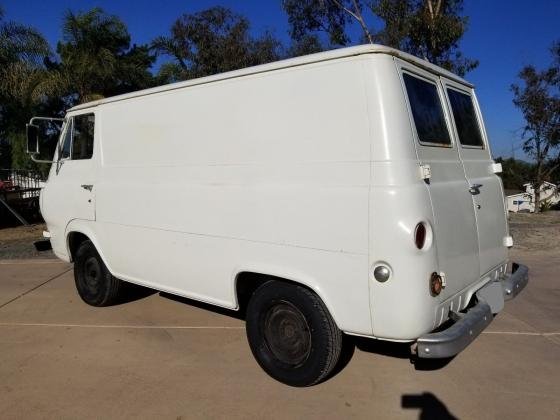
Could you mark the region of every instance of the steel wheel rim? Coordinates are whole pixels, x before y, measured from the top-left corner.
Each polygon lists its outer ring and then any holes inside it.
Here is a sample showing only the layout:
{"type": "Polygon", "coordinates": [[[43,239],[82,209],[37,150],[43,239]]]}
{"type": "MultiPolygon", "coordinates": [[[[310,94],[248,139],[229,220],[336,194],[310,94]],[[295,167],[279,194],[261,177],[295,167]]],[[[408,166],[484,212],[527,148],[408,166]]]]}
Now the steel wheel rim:
{"type": "Polygon", "coordinates": [[[86,289],[90,292],[95,293],[97,289],[101,279],[102,273],[101,267],[98,261],[95,257],[90,257],[85,261],[84,268],[84,277],[86,289]]]}
{"type": "Polygon", "coordinates": [[[302,365],[308,358],[311,352],[311,332],[305,317],[298,308],[288,302],[282,301],[273,304],[268,310],[265,315],[263,324],[264,336],[267,346],[276,359],[283,363],[292,367],[297,367],[302,365]]]}

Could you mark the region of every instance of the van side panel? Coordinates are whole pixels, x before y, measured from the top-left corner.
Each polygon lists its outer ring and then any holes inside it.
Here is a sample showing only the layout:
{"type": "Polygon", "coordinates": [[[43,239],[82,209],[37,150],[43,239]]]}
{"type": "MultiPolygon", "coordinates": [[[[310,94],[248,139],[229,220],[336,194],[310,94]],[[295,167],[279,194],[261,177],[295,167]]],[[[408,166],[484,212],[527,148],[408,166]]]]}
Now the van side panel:
{"type": "Polygon", "coordinates": [[[120,278],[232,308],[236,306],[234,280],[238,272],[248,270],[285,277],[308,285],[322,297],[340,328],[353,333],[371,335],[368,276],[368,239],[370,163],[370,134],[362,63],[366,58],[357,57],[265,73],[100,105],[102,166],[96,185],[96,236],[111,271],[120,278]]]}

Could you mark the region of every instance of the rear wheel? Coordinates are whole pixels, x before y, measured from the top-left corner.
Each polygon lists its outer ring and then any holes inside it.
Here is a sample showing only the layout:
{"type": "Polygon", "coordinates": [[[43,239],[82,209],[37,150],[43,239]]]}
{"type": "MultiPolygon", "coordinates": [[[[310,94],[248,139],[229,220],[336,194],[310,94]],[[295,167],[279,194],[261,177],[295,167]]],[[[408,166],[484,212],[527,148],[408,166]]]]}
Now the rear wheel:
{"type": "Polygon", "coordinates": [[[116,303],[119,298],[123,282],[111,275],[111,274],[102,260],[91,241],[87,240],[80,244],[75,255],[74,274],[76,287],[79,295],[83,301],[92,306],[107,306],[116,303]]]}
{"type": "Polygon", "coordinates": [[[339,358],[342,344],[342,334],[319,297],[308,289],[299,286],[277,281],[270,281],[258,288],[252,296],[247,309],[246,325],[249,344],[254,355],[261,367],[272,377],[290,386],[308,386],[313,385],[325,379],[336,365],[339,358]]]}

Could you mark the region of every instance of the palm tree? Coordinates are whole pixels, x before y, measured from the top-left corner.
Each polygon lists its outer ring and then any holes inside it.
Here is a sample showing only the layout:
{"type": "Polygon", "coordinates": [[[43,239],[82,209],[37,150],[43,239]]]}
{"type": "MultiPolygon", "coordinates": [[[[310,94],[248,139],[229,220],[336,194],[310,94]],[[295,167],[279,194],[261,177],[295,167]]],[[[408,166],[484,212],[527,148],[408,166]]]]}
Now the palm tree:
{"type": "Polygon", "coordinates": [[[59,93],[74,96],[70,102],[83,103],[116,94],[148,87],[152,84],[152,78],[149,69],[155,60],[146,46],[130,46],[131,39],[125,24],[116,16],[106,14],[101,8],[95,8],[83,13],[66,12],[63,22],[63,40],[57,44],[57,50],[61,60],[56,71],[52,72],[52,84],[58,87],[59,93]]]}
{"type": "MultiPolygon", "coordinates": [[[[11,150],[18,151],[22,149],[23,139],[23,126],[33,113],[33,108],[45,99],[44,83],[47,71],[43,63],[44,59],[49,56],[51,52],[48,43],[41,34],[34,29],[14,22],[5,20],[3,11],[0,7],[0,165],[7,166],[12,164],[11,150]]],[[[27,160],[16,159],[15,165],[25,166],[27,160]]]]}

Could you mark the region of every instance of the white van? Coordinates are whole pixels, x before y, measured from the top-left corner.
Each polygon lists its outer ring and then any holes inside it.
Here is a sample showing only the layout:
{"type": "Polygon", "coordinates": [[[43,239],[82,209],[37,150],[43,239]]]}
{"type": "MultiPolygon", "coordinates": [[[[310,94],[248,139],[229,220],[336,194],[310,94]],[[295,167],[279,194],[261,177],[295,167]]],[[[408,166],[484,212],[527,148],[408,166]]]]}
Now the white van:
{"type": "MultiPolygon", "coordinates": [[[[367,45],[326,52],[127,94],[77,106],[68,110],[48,180],[41,194],[41,207],[55,255],[73,263],[77,292],[89,305],[102,306],[116,302],[123,280],[245,313],[249,344],[261,368],[278,380],[294,386],[312,385],[326,378],[336,364],[341,350],[342,333],[409,343],[418,358],[448,358],[460,352],[488,325],[507,299],[514,297],[528,282],[528,268],[515,264],[509,271],[507,248],[511,246],[498,163],[494,163],[472,84],[419,58],[383,46],[367,45]]],[[[40,138],[33,119],[28,127],[28,150],[36,157],[40,138]]]]}

